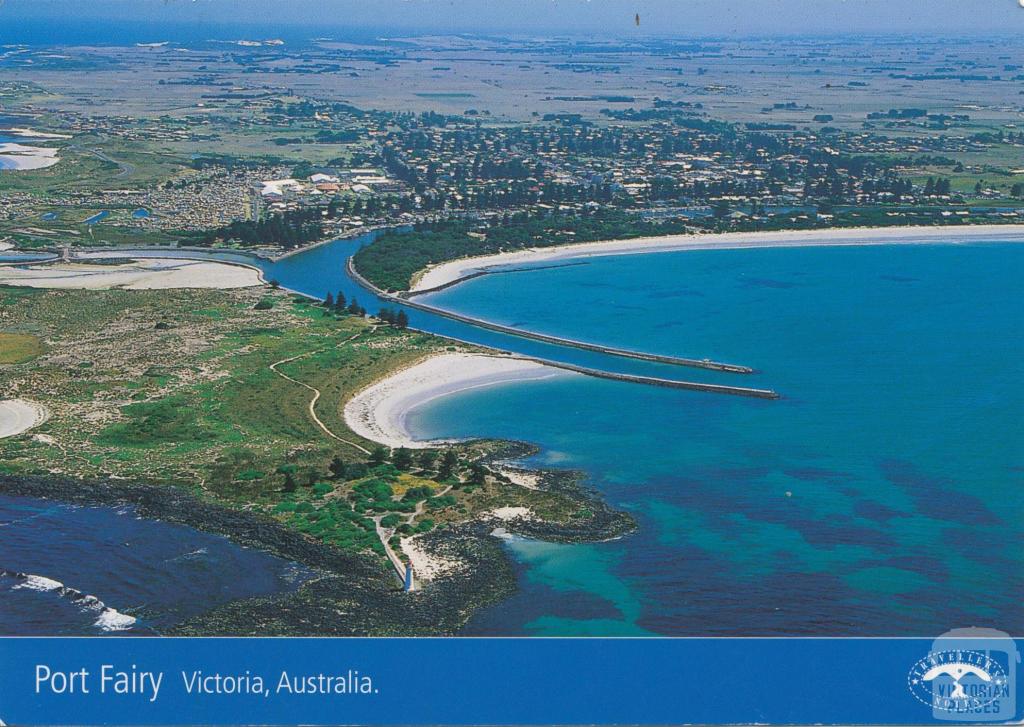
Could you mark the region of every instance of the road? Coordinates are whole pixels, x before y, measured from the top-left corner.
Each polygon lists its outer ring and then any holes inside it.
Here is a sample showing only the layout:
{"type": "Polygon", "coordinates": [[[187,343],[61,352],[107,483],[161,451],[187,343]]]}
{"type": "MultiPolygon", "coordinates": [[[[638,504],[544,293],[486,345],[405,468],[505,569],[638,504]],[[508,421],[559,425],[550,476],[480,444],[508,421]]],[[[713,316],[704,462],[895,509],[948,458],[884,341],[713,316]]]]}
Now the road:
{"type": "Polygon", "coordinates": [[[129,163],[117,160],[102,152],[96,149],[85,148],[78,145],[72,145],[68,148],[91,154],[104,161],[117,165],[120,169],[118,177],[122,178],[131,176],[135,170],[135,166],[129,163]]]}

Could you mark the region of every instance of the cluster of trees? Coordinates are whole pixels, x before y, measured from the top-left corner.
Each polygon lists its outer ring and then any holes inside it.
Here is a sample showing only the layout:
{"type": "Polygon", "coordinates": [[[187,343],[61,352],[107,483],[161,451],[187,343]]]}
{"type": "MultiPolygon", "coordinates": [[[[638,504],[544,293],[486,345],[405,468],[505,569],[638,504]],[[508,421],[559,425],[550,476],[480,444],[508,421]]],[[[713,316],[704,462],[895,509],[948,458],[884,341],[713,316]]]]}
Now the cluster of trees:
{"type": "Polygon", "coordinates": [[[445,450],[443,454],[439,456],[437,450],[427,449],[422,450],[418,453],[403,447],[392,450],[383,446],[379,446],[374,449],[370,456],[369,463],[371,467],[390,463],[400,471],[407,471],[417,470],[420,474],[433,475],[440,481],[447,481],[457,476],[461,468],[461,461],[457,452],[450,448],[445,450]]]}
{"type": "Polygon", "coordinates": [[[561,244],[568,239],[561,233],[573,232],[572,241],[581,242],[683,232],[686,228],[682,222],[653,223],[615,209],[600,209],[585,213],[532,214],[524,211],[497,218],[481,231],[480,223],[463,220],[449,220],[418,225],[413,232],[384,234],[359,250],[353,260],[361,274],[380,287],[389,290],[406,290],[413,274],[429,265],[471,255],[481,255],[530,247],[561,244]]]}
{"type": "Polygon", "coordinates": [[[399,203],[399,198],[393,195],[383,196],[374,196],[365,197],[347,196],[336,196],[331,199],[326,208],[329,217],[350,216],[373,216],[386,211],[399,203]]]}
{"type": "Polygon", "coordinates": [[[409,321],[408,316],[403,308],[396,311],[389,308],[383,308],[379,311],[378,318],[384,322],[392,325],[398,328],[403,329],[407,328],[409,321]]]}
{"type": "Polygon", "coordinates": [[[915,108],[908,108],[898,109],[892,108],[885,112],[872,112],[867,115],[867,119],[916,119],[926,117],[928,113],[927,109],[915,108]]]}
{"type": "Polygon", "coordinates": [[[947,178],[940,178],[936,179],[932,177],[927,178],[923,191],[923,196],[945,196],[951,194],[951,181],[947,178]]]}
{"type": "Polygon", "coordinates": [[[210,153],[204,153],[191,159],[190,163],[191,169],[202,170],[210,168],[223,168],[229,171],[233,171],[237,169],[255,169],[279,163],[280,159],[274,156],[258,158],[242,158],[229,155],[210,153]]]}
{"type": "Polygon", "coordinates": [[[201,245],[209,245],[219,241],[237,241],[245,246],[273,244],[289,249],[319,240],[323,235],[322,217],[318,208],[310,207],[272,214],[264,219],[255,221],[248,220],[232,222],[228,225],[202,233],[194,243],[201,245]]]}
{"type": "Polygon", "coordinates": [[[322,305],[325,309],[325,316],[327,312],[334,312],[339,314],[346,313],[361,317],[366,315],[366,310],[360,305],[355,297],[350,301],[346,301],[346,297],[342,291],[339,291],[336,298],[331,292],[327,293],[322,305]]]}
{"type": "MultiPolygon", "coordinates": [[[[300,101],[290,102],[276,101],[272,106],[270,111],[271,115],[293,119],[310,119],[320,114],[334,117],[345,116],[356,118],[363,118],[367,113],[354,106],[341,102],[326,102],[304,99],[300,101]]],[[[242,61],[244,66],[247,62],[242,61]]]]}

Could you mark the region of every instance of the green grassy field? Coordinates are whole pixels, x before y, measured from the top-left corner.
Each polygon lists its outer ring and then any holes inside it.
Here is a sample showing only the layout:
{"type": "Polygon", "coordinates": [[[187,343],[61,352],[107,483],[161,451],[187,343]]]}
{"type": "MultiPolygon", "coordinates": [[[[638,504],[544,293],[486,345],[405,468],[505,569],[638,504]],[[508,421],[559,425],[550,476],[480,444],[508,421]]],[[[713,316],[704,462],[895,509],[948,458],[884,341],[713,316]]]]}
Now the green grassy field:
{"type": "Polygon", "coordinates": [[[0,333],[0,364],[18,364],[27,362],[41,355],[45,350],[45,345],[38,337],[28,334],[6,333],[0,333]]]}
{"type": "Polygon", "coordinates": [[[460,446],[461,464],[442,482],[436,464],[402,463],[402,467],[366,456],[376,446],[349,431],[343,420],[342,406],[353,393],[396,369],[451,346],[451,341],[381,325],[372,319],[326,314],[323,308],[276,291],[45,291],[0,287],[0,342],[20,342],[1,372],[6,382],[50,408],[53,417],[30,435],[0,440],[0,470],[15,473],[60,473],[84,478],[110,477],[182,487],[226,505],[261,510],[311,536],[345,549],[383,553],[371,516],[391,517],[396,537],[422,532],[505,505],[527,505],[540,515],[561,521],[574,518],[579,505],[563,495],[529,490],[493,478],[471,483],[465,464],[488,451],[483,444],[460,446]],[[327,436],[309,416],[310,390],[274,372],[278,372],[320,390],[316,414],[341,441],[327,436]],[[48,352],[33,346],[42,336],[50,343],[48,352]],[[423,514],[410,518],[417,502],[423,502],[423,514]],[[256,303],[270,300],[272,307],[258,311],[256,303]]]}

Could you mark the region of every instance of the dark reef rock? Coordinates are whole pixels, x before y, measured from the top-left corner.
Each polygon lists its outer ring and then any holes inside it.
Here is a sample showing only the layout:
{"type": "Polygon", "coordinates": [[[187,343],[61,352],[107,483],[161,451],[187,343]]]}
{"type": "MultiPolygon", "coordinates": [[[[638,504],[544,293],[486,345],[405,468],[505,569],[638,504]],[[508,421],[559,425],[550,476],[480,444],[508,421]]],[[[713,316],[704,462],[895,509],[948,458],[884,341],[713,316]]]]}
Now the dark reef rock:
{"type": "Polygon", "coordinates": [[[515,587],[510,564],[481,525],[447,528],[428,535],[430,546],[439,548],[470,565],[463,571],[411,594],[403,592],[392,571],[373,557],[344,552],[306,537],[261,514],[237,510],[204,501],[191,494],[174,488],[103,480],[80,480],[56,476],[17,476],[0,473],[0,493],[87,505],[131,506],[140,516],[172,522],[225,536],[240,545],[259,549],[314,569],[319,573],[295,592],[238,600],[171,627],[167,635],[309,636],[376,635],[442,635],[455,633],[476,609],[509,596],[515,587]]]}
{"type": "MultiPolygon", "coordinates": [[[[346,552],[320,542],[287,527],[264,514],[211,503],[181,489],[105,479],[81,480],[59,476],[25,476],[0,473],[0,493],[87,505],[130,506],[142,517],[176,523],[227,537],[239,545],[261,550],[312,569],[318,574],[294,592],[238,600],[173,626],[166,633],[176,635],[300,636],[447,635],[456,633],[476,610],[506,598],[514,593],[516,578],[512,564],[497,538],[491,536],[495,523],[484,520],[443,527],[419,537],[420,546],[430,553],[465,565],[411,593],[403,592],[391,569],[373,556],[346,552]]],[[[576,502],[589,515],[569,523],[519,519],[500,524],[506,531],[527,537],[560,542],[593,542],[620,537],[636,528],[630,515],[612,509],[595,493],[583,489],[580,472],[540,471],[540,489],[557,492],[576,502]]],[[[512,462],[532,455],[537,449],[521,442],[479,442],[487,451],[483,464],[516,469],[512,462]]]]}

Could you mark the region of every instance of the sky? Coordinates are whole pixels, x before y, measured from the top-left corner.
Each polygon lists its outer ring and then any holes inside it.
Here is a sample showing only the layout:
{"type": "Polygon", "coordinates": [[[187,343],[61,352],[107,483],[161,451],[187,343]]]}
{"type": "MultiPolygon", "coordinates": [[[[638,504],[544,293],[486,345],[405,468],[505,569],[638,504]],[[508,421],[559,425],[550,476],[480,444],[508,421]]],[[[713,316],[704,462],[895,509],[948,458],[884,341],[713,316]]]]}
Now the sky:
{"type": "Polygon", "coordinates": [[[450,33],[454,32],[556,34],[573,33],[618,36],[654,35],[675,36],[829,35],[854,33],[885,34],[941,33],[948,34],[1024,33],[1024,0],[0,0],[0,44],[4,43],[4,28],[20,21],[52,19],[63,23],[112,19],[147,23],[252,23],[264,28],[315,25],[326,28],[372,29],[376,31],[450,33]],[[633,19],[637,13],[642,18],[638,29],[633,19]]]}

